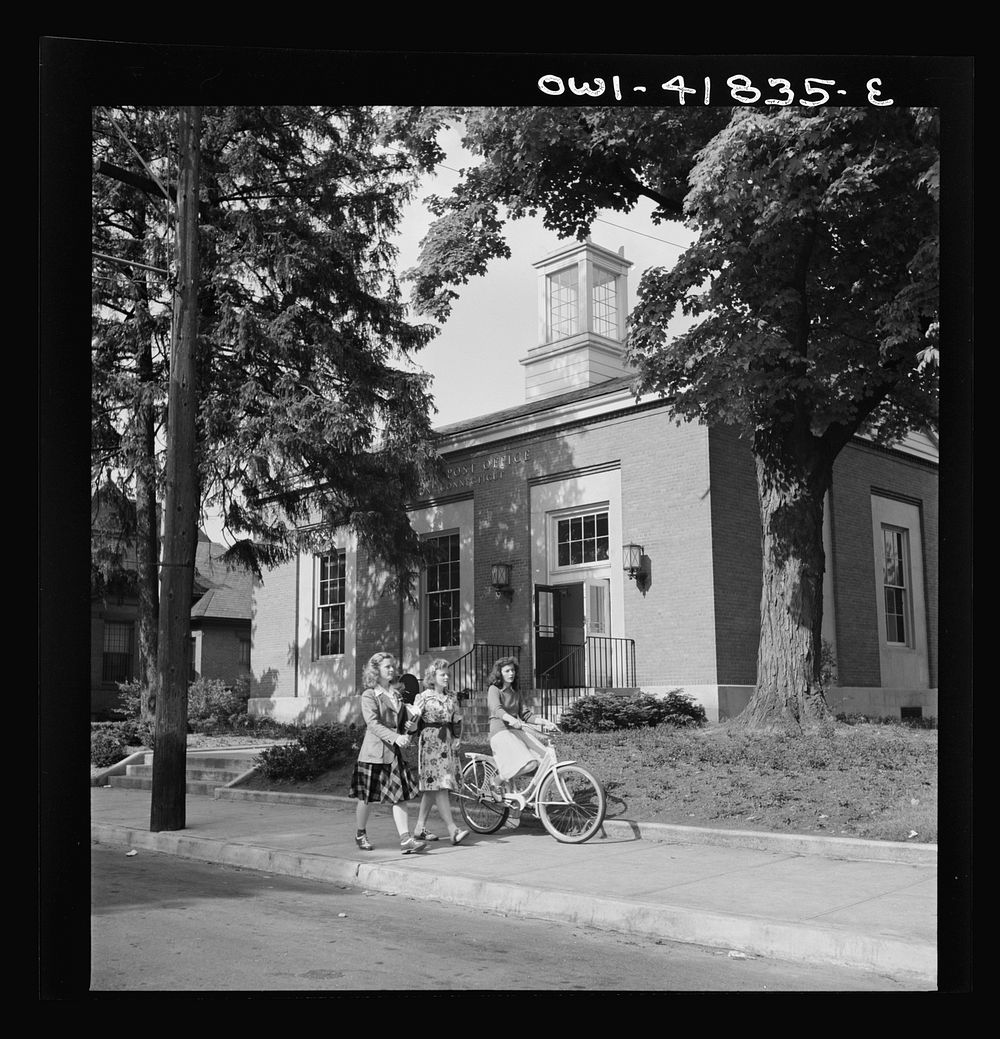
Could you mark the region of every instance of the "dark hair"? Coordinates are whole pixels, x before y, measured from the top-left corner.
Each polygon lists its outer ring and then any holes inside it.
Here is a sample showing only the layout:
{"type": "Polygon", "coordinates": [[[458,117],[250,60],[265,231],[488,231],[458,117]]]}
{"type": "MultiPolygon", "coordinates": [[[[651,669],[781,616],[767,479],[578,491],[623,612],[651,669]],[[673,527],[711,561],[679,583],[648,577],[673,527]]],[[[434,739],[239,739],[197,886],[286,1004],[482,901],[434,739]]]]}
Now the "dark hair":
{"type": "Polygon", "coordinates": [[[404,703],[412,704],[416,696],[419,692],[419,684],[417,678],[412,674],[408,673],[404,673],[397,678],[397,682],[403,686],[404,690],[401,697],[404,703]]]}
{"type": "Polygon", "coordinates": [[[516,690],[518,685],[519,661],[515,656],[498,658],[494,663],[492,668],[487,678],[487,685],[493,685],[500,689],[504,688],[504,681],[501,672],[504,667],[510,665],[515,668],[515,676],[510,687],[516,690]]]}

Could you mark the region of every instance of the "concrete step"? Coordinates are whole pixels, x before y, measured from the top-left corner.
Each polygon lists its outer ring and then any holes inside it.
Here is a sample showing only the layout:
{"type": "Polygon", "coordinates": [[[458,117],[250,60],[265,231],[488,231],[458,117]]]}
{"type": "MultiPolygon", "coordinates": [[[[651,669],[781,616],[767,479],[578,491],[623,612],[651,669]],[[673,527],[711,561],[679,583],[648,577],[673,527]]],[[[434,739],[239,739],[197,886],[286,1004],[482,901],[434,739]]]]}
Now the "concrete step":
{"type": "MultiPolygon", "coordinates": [[[[248,770],[254,766],[256,757],[261,752],[257,750],[249,751],[234,751],[198,752],[189,752],[186,757],[186,768],[218,768],[243,772],[248,770]]],[[[145,765],[151,765],[153,760],[153,752],[146,752],[143,761],[145,765]]]]}
{"type": "MultiPolygon", "coordinates": [[[[190,794],[213,796],[217,788],[226,786],[252,768],[258,751],[248,752],[189,753],[186,758],[185,791],[190,794]]],[[[153,753],[149,752],[144,755],[141,763],[127,765],[124,775],[113,775],[108,777],[108,784],[119,789],[151,790],[152,786],[153,753]]]]}
{"type": "MultiPolygon", "coordinates": [[[[137,790],[152,790],[152,776],[124,776],[110,776],[107,784],[113,788],[137,790]]],[[[212,797],[220,784],[213,782],[209,783],[194,781],[185,782],[186,793],[212,797]]]]}
{"type": "Polygon", "coordinates": [[[242,773],[254,767],[258,751],[247,753],[188,754],[186,761],[187,768],[220,769],[242,773]]]}
{"type": "MultiPolygon", "coordinates": [[[[217,768],[207,768],[193,767],[189,765],[185,772],[188,781],[211,782],[217,786],[226,785],[244,773],[247,769],[217,768]]],[[[126,766],[126,776],[145,778],[152,778],[153,765],[151,763],[126,766]]]]}

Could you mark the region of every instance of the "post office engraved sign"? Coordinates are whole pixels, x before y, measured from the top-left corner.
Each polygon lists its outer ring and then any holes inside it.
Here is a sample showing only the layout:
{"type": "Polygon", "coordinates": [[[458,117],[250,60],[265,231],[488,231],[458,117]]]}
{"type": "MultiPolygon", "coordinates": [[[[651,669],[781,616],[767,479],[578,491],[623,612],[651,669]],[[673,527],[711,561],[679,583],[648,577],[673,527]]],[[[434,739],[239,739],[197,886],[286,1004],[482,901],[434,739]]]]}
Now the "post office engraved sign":
{"type": "Polygon", "coordinates": [[[513,451],[493,453],[447,466],[442,486],[448,488],[469,487],[503,479],[507,472],[516,468],[522,468],[531,458],[530,449],[524,448],[513,451]]]}

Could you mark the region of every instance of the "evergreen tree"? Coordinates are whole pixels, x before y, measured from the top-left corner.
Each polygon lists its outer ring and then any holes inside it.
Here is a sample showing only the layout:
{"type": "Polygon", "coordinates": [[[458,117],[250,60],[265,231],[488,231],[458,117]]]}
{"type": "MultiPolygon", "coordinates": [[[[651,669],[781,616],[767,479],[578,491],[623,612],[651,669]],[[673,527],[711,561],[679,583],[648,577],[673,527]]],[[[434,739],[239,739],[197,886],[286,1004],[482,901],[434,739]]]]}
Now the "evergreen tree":
{"type": "MultiPolygon", "coordinates": [[[[376,109],[310,106],[232,107],[204,108],[201,154],[199,341],[197,360],[200,399],[198,426],[200,496],[203,507],[220,509],[234,540],[228,559],[257,571],[286,558],[303,544],[328,542],[335,528],[352,527],[364,547],[390,568],[389,588],[409,591],[420,548],[404,509],[439,463],[432,447],[426,377],[409,372],[405,362],[436,333],[433,324],[410,324],[394,272],[393,234],[419,174],[440,156],[431,142],[391,151],[380,141],[385,115],[376,109]]],[[[125,197],[145,215],[94,238],[116,256],[133,259],[141,252],[150,266],[170,269],[169,211],[160,189],[171,195],[177,115],[172,109],[99,111],[95,119],[95,163],[111,163],[113,188],[95,176],[95,205],[105,194],[125,197]],[[147,136],[120,147],[101,121],[112,118],[126,136],[147,126],[147,136]]],[[[127,348],[128,326],[140,327],[139,309],[112,293],[100,260],[95,261],[95,459],[130,477],[129,432],[136,421],[139,364],[127,348]]],[[[162,339],[170,311],[150,308],[157,344],[147,396],[156,408],[163,404],[162,339]]],[[[158,302],[169,303],[160,280],[158,302]]]]}
{"type": "MultiPolygon", "coordinates": [[[[92,523],[93,564],[98,580],[131,573],[138,601],[137,628],[140,685],[149,692],[141,707],[143,718],[150,718],[155,703],[158,613],[158,512],[160,463],[157,457],[157,431],[163,418],[166,353],[169,341],[168,236],[170,202],[160,194],[158,200],[138,185],[95,170],[92,201],[93,289],[92,378],[92,474],[98,513],[115,503],[115,524],[92,523]],[[124,566],[125,557],[134,556],[136,570],[124,566]]],[[[150,168],[165,175],[169,154],[165,112],[128,110],[94,112],[94,152],[125,176],[141,154],[150,168]]]]}

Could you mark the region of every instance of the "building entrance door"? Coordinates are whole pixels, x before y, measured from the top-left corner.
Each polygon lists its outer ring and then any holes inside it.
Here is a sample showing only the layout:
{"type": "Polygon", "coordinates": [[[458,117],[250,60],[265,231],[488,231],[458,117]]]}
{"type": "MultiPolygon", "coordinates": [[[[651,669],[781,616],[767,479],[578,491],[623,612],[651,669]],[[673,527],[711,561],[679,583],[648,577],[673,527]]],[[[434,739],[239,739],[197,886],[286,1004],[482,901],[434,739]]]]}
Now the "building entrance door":
{"type": "Polygon", "coordinates": [[[553,586],[536,585],[534,597],[534,657],[536,686],[541,687],[543,674],[550,668],[557,663],[561,656],[561,622],[560,589],[553,586]]]}

